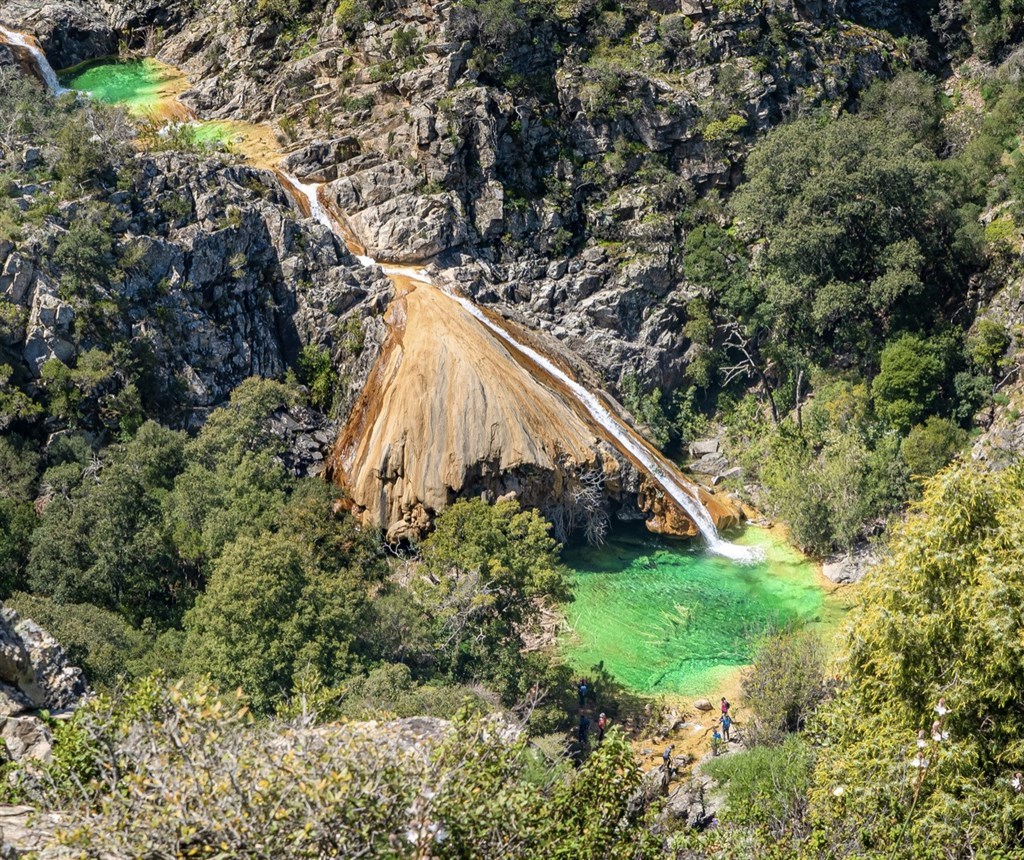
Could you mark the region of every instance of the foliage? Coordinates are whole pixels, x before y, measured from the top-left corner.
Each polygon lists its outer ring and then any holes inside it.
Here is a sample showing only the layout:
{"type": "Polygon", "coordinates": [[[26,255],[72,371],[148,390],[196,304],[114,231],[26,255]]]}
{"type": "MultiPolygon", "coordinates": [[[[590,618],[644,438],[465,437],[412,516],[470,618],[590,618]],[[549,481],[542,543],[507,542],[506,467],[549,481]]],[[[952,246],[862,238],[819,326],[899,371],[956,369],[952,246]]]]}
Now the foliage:
{"type": "Polygon", "coordinates": [[[264,711],[288,694],[298,673],[308,667],[316,669],[328,684],[336,683],[352,670],[357,635],[362,628],[369,587],[380,576],[372,535],[358,532],[351,517],[331,514],[331,493],[310,489],[298,495],[281,515],[282,527],[277,533],[265,532],[257,536],[242,535],[226,546],[213,564],[210,582],[184,620],[190,663],[197,674],[207,673],[221,684],[243,689],[257,710],[264,711]]]}
{"type": "Polygon", "coordinates": [[[639,380],[635,374],[626,374],[621,381],[621,391],[623,404],[645,428],[649,437],[660,448],[666,447],[671,439],[671,423],[662,403],[662,392],[657,388],[645,393],[642,389],[639,380]]]}
{"type": "Polygon", "coordinates": [[[966,445],[969,434],[950,420],[931,415],[924,424],[913,427],[901,444],[901,454],[911,475],[918,477],[929,477],[947,465],[966,445]]]}
{"type": "Polygon", "coordinates": [[[549,525],[536,511],[523,511],[515,500],[490,505],[479,500],[455,502],[437,518],[435,531],[422,545],[423,571],[429,578],[420,582],[417,593],[432,619],[435,648],[453,680],[492,680],[506,699],[520,693],[523,632],[538,620],[541,602],[551,600],[566,600],[569,596],[563,570],[557,559],[557,543],[548,535],[549,525]]]}
{"type": "Polygon", "coordinates": [[[60,642],[71,664],[83,669],[89,682],[94,688],[113,689],[120,680],[132,677],[131,664],[143,654],[150,644],[148,636],[132,627],[120,615],[89,604],[60,604],[47,597],[19,592],[10,597],[5,603],[39,624],[60,642]]]}
{"type": "Polygon", "coordinates": [[[826,124],[803,118],[772,132],[752,150],[747,167],[749,180],[733,198],[732,208],[747,234],[767,241],[752,283],[757,301],[756,320],[770,332],[773,343],[805,349],[832,344],[832,356],[847,352],[870,357],[877,342],[899,325],[919,328],[929,322],[920,308],[935,308],[963,288],[963,272],[977,259],[964,215],[957,207],[953,188],[939,167],[931,145],[939,111],[933,89],[899,78],[892,84],[876,83],[865,99],[866,111],[860,115],[845,114],[826,124]]]}
{"type": "Polygon", "coordinates": [[[806,810],[806,799],[815,758],[810,744],[801,737],[791,736],[778,746],[760,746],[726,757],[710,760],[703,765],[703,771],[725,785],[726,797],[725,819],[731,823],[765,827],[776,839],[795,827],[799,827],[806,810]]]}
{"type": "Polygon", "coordinates": [[[1009,41],[1019,34],[1024,26],[1024,8],[1018,0],[964,0],[962,12],[970,25],[973,44],[983,58],[990,59],[1009,41]]]}
{"type": "Polygon", "coordinates": [[[753,665],[743,673],[742,688],[744,703],[755,713],[744,731],[744,737],[750,745],[775,745],[783,742],[788,733],[802,730],[827,691],[822,643],[812,633],[781,630],[767,635],[759,646],[753,665]]]}
{"type": "Polygon", "coordinates": [[[330,413],[337,397],[338,379],[334,370],[330,352],[326,349],[310,344],[303,348],[298,363],[300,381],[310,389],[310,400],[313,405],[325,412],[330,413]]]}
{"type": "Polygon", "coordinates": [[[928,342],[917,336],[906,334],[886,346],[882,351],[880,359],[880,370],[873,382],[873,392],[879,413],[894,426],[904,432],[923,417],[937,397],[946,372],[942,358],[928,342]]]}
{"type": "Polygon", "coordinates": [[[1016,703],[1024,678],[1024,638],[1018,606],[1024,593],[1024,573],[1019,562],[1023,547],[1018,512],[1024,500],[1024,470],[1018,465],[999,473],[984,472],[966,463],[942,471],[926,485],[923,499],[890,537],[889,554],[870,572],[862,585],[862,602],[852,615],[845,643],[845,685],[823,710],[819,732],[828,740],[815,773],[813,799],[819,826],[832,845],[919,857],[1009,856],[1024,844],[1024,800],[1009,786],[1009,777],[1024,764],[1024,722],[1016,703]],[[932,741],[930,727],[937,718],[949,736],[932,741]],[[943,718],[934,711],[941,697],[951,712],[943,718]],[[926,733],[923,750],[915,742],[919,729],[926,733]],[[914,763],[918,755],[929,760],[926,768],[914,763]]]}
{"type": "Polygon", "coordinates": [[[50,596],[60,603],[89,603],[122,614],[136,624],[148,617],[173,618],[191,590],[174,561],[173,549],[162,526],[161,503],[184,464],[184,437],[148,421],[130,442],[107,450],[108,460],[96,474],[49,503],[33,536],[28,571],[31,589],[50,596]]]}
{"type": "Polygon", "coordinates": [[[147,682],[123,702],[102,698],[89,703],[58,736],[50,797],[60,803],[69,793],[83,801],[68,808],[57,841],[77,852],[103,851],[134,856],[249,856],[253,845],[262,846],[258,856],[293,858],[320,856],[383,856],[401,858],[521,857],[626,858],[654,856],[651,840],[643,831],[643,807],[631,803],[640,778],[627,740],[615,728],[581,769],[547,788],[525,778],[527,753],[523,741],[503,741],[490,721],[463,714],[449,727],[360,724],[308,726],[275,722],[252,724],[242,703],[222,698],[213,689],[172,687],[147,682]],[[73,773],[79,777],[83,789],[75,791],[73,773]]]}
{"type": "Polygon", "coordinates": [[[799,426],[787,421],[775,426],[748,405],[734,414],[729,438],[746,468],[757,477],[765,489],[765,508],[786,521],[796,542],[820,557],[837,550],[851,549],[864,535],[870,524],[898,510],[908,493],[906,468],[900,455],[900,436],[881,426],[874,416],[866,385],[822,378],[818,383],[819,391],[799,426]]]}
{"type": "Polygon", "coordinates": [[[228,404],[214,411],[210,416],[190,452],[197,461],[208,466],[220,462],[233,465],[240,463],[247,451],[261,451],[271,455],[282,454],[283,442],[270,428],[268,419],[277,411],[297,404],[302,397],[294,386],[273,380],[252,377],[243,381],[233,390],[228,404]]]}

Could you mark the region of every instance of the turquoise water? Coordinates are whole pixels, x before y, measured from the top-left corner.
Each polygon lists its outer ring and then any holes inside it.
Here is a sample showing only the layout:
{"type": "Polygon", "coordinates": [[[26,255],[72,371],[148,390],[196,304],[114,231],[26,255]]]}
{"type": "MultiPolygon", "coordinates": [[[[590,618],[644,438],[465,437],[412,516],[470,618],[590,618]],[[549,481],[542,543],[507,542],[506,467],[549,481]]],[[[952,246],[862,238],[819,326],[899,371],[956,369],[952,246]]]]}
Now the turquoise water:
{"type": "Polygon", "coordinates": [[[95,99],[110,104],[122,104],[135,114],[142,114],[158,111],[167,98],[172,98],[182,79],[181,73],[170,67],[149,58],[141,60],[123,61],[105,60],[76,69],[61,79],[61,84],[67,88],[89,93],[95,99]]]}
{"type": "Polygon", "coordinates": [[[768,626],[794,623],[830,626],[842,611],[826,599],[815,565],[789,546],[763,530],[747,529],[738,542],[765,548],[766,562],[747,566],[705,554],[699,545],[670,544],[643,534],[620,535],[602,547],[568,551],[563,558],[572,570],[575,601],[567,606],[566,616],[574,632],[562,638],[561,649],[573,667],[584,673],[600,662],[617,680],[636,692],[653,694],[710,695],[739,668],[750,663],[759,636],[768,626]]]}

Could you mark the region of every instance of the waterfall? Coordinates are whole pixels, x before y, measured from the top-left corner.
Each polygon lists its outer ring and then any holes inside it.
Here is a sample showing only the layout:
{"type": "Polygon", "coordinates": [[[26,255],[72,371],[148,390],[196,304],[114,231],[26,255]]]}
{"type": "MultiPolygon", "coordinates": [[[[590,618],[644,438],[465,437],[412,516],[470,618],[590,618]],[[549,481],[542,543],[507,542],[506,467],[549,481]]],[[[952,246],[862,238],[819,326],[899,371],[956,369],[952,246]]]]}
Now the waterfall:
{"type": "MultiPolygon", "coordinates": [[[[603,428],[615,441],[621,450],[640,464],[671,499],[690,517],[704,538],[710,552],[738,562],[753,562],[761,559],[761,553],[755,548],[743,547],[721,539],[711,515],[700,501],[700,488],[680,474],[674,466],[647,446],[625,422],[617,416],[594,394],[586,389],[549,359],[528,345],[515,338],[511,332],[494,322],[473,302],[449,289],[440,289],[493,334],[505,346],[525,356],[564,387],[597,425],[603,428]]],[[[308,203],[312,217],[343,239],[332,215],[319,199],[320,184],[304,183],[293,175],[282,172],[282,176],[308,203]]],[[[381,264],[367,256],[356,256],[364,266],[380,266],[386,275],[405,277],[432,287],[439,288],[421,268],[381,264]]]]}
{"type": "Polygon", "coordinates": [[[19,47],[27,51],[32,57],[35,65],[47,88],[54,95],[59,95],[68,91],[60,85],[58,77],[42,50],[30,38],[0,26],[0,41],[12,46],[19,47]]]}
{"type": "Polygon", "coordinates": [[[756,550],[736,545],[721,538],[713,520],[700,500],[700,490],[698,486],[684,478],[668,461],[654,453],[636,437],[635,433],[597,397],[560,369],[558,365],[527,345],[517,340],[504,328],[496,324],[474,302],[445,289],[447,294],[503,342],[526,356],[568,389],[596,423],[608,432],[621,448],[639,462],[661,488],[693,521],[706,541],[710,552],[741,562],[759,561],[760,555],[756,550]]]}
{"type": "MultiPolygon", "coordinates": [[[[562,385],[570,393],[596,424],[603,428],[624,452],[637,461],[672,500],[690,517],[706,541],[710,552],[741,562],[752,562],[761,558],[757,550],[739,546],[721,539],[711,515],[700,501],[700,488],[682,476],[672,464],[644,443],[633,430],[597,397],[560,369],[557,365],[528,345],[516,339],[512,333],[495,323],[474,303],[450,290],[442,289],[443,293],[457,303],[484,326],[503,344],[525,356],[562,385]]],[[[280,170],[283,185],[289,186],[307,202],[312,217],[344,241],[343,233],[331,212],[321,203],[319,184],[303,182],[293,175],[280,170]]],[[[29,52],[49,90],[56,95],[66,92],[45,55],[29,38],[0,26],[0,39],[29,52]]],[[[384,274],[404,276],[433,287],[438,286],[420,269],[382,264],[384,274]]],[[[356,255],[359,262],[367,267],[379,265],[373,258],[356,255]]]]}

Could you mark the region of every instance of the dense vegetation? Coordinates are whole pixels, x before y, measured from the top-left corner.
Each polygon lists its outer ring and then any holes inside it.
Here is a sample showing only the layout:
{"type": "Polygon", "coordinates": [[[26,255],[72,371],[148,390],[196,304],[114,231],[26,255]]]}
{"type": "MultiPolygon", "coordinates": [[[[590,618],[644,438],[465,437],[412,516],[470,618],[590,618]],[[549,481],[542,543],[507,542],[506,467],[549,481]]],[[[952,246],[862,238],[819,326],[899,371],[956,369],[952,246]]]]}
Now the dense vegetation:
{"type": "MultiPolygon", "coordinates": [[[[577,770],[561,755],[574,699],[568,669],[548,652],[528,649],[546,607],[571,598],[547,522],[514,502],[459,501],[438,518],[433,536],[398,557],[346,512],[343,498],[323,481],[293,476],[272,416],[299,406],[331,411],[338,399],[329,355],[311,346],[281,379],[247,379],[197,427],[185,433],[175,386],[161,380],[144,338],[118,338],[116,289],[145,251],[120,237],[117,212],[100,198],[130,189],[131,132],[120,112],[40,96],[33,86],[0,69],[0,188],[32,186],[31,202],[0,200],[0,246],[17,244],[38,224],[58,224],[51,252],[61,297],[74,307],[76,361],[50,360],[34,380],[14,349],[24,310],[0,299],[0,597],[48,627],[104,694],[57,728],[54,764],[13,789],[17,797],[75,807],[63,838],[84,856],[115,849],[132,856],[316,856],[365,852],[398,857],[1009,857],[1024,849],[1024,796],[1011,780],[1024,766],[1021,723],[1024,469],[990,473],[957,457],[1000,408],[1019,329],[987,305],[995,291],[1019,278],[1024,166],[1020,145],[1024,90],[1010,56],[1024,21],[1019,2],[924,3],[945,25],[921,51],[946,51],[1009,64],[951,80],[908,69],[834,105],[813,107],[756,140],[722,80],[700,119],[709,154],[744,167],[734,194],[698,193],[673,172],[673,162],[620,129],[600,160],[559,152],[561,171],[589,178],[580,206],[641,180],[665,195],[649,205],[652,234],[668,242],[695,297],[686,305],[687,383],[663,392],[628,374],[619,383],[624,403],[668,451],[718,423],[756,501],[789,525],[798,543],[823,556],[884,532],[888,553],[869,575],[844,637],[838,667],[826,665],[823,644],[792,630],[768,637],[744,682],[746,750],[706,766],[726,795],[718,829],[680,833],[645,792],[625,736],[614,730],[577,770]],[[454,732],[419,748],[339,725],[339,720],[423,716],[454,718],[454,732]],[[32,165],[20,157],[27,140],[49,141],[32,165]],[[497,710],[517,717],[516,732],[483,715],[497,710]]],[[[459,0],[451,17],[452,37],[472,42],[472,71],[486,84],[556,105],[554,34],[577,32],[589,109],[613,126],[630,113],[626,84],[639,62],[667,76],[684,70],[693,22],[672,12],[647,34],[648,3],[459,0]]],[[[799,27],[766,4],[736,2],[729,9],[759,15],[745,58],[780,65],[799,27]]],[[[303,0],[262,0],[238,6],[242,22],[292,26],[327,5],[303,0]]],[[[373,0],[341,0],[332,14],[350,38],[391,11],[373,0]]],[[[396,76],[422,59],[416,35],[403,29],[374,75],[396,76]]],[[[566,192],[525,173],[501,177],[516,207],[566,192]]],[[[597,676],[608,713],[634,704],[597,676]]],[[[572,252],[592,237],[566,229],[551,253],[572,252]]],[[[592,236],[612,254],[621,242],[594,224],[592,236]]]]}
{"type": "Polygon", "coordinates": [[[802,118],[771,133],[753,149],[746,166],[748,178],[730,202],[726,229],[713,219],[689,233],[686,244],[687,272],[706,291],[708,324],[691,327],[692,336],[705,336],[703,361],[693,380],[707,389],[729,429],[735,451],[764,488],[763,504],[790,524],[799,542],[819,555],[854,546],[918,493],[916,481],[937,471],[963,448],[980,412],[990,407],[1011,335],[1003,323],[969,311],[970,292],[977,279],[1005,275],[1014,227],[1019,165],[1004,155],[1014,147],[1018,121],[1009,114],[1021,96],[1016,84],[995,80],[987,91],[988,109],[970,140],[953,141],[945,132],[962,119],[942,101],[935,80],[906,72],[891,81],[874,84],[854,111],[832,119],[802,118]],[[984,230],[978,215],[995,207],[1001,214],[984,230]]]}

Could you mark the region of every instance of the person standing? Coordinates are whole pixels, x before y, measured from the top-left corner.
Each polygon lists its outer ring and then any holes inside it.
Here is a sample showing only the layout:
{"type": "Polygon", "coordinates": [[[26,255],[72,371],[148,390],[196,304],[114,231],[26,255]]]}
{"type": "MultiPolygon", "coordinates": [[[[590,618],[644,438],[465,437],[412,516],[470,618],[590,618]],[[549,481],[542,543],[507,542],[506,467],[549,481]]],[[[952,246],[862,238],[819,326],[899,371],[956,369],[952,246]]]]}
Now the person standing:
{"type": "Polygon", "coordinates": [[[608,725],[608,720],[605,713],[600,713],[597,723],[597,741],[599,745],[604,739],[606,729],[608,725]]]}
{"type": "Polygon", "coordinates": [[[722,728],[722,734],[723,738],[726,743],[730,742],[730,731],[732,720],[728,713],[724,713],[720,720],[722,728]]]}
{"type": "Polygon", "coordinates": [[[722,736],[717,725],[714,728],[712,737],[711,748],[713,756],[718,756],[720,752],[722,743],[722,736]]]}
{"type": "Polygon", "coordinates": [[[721,713],[723,717],[727,715],[730,708],[730,704],[725,697],[721,697],[721,713]]]}
{"type": "Polygon", "coordinates": [[[667,795],[671,780],[672,774],[672,752],[675,746],[670,744],[665,749],[662,756],[663,762],[663,766],[661,774],[661,794],[667,795]]]}
{"type": "Polygon", "coordinates": [[[589,690],[589,686],[587,681],[585,678],[581,678],[578,687],[579,707],[584,708],[587,694],[589,690]]]}
{"type": "Polygon", "coordinates": [[[578,729],[578,741],[583,746],[587,746],[588,734],[590,725],[590,721],[585,714],[581,713],[578,729]]]}

